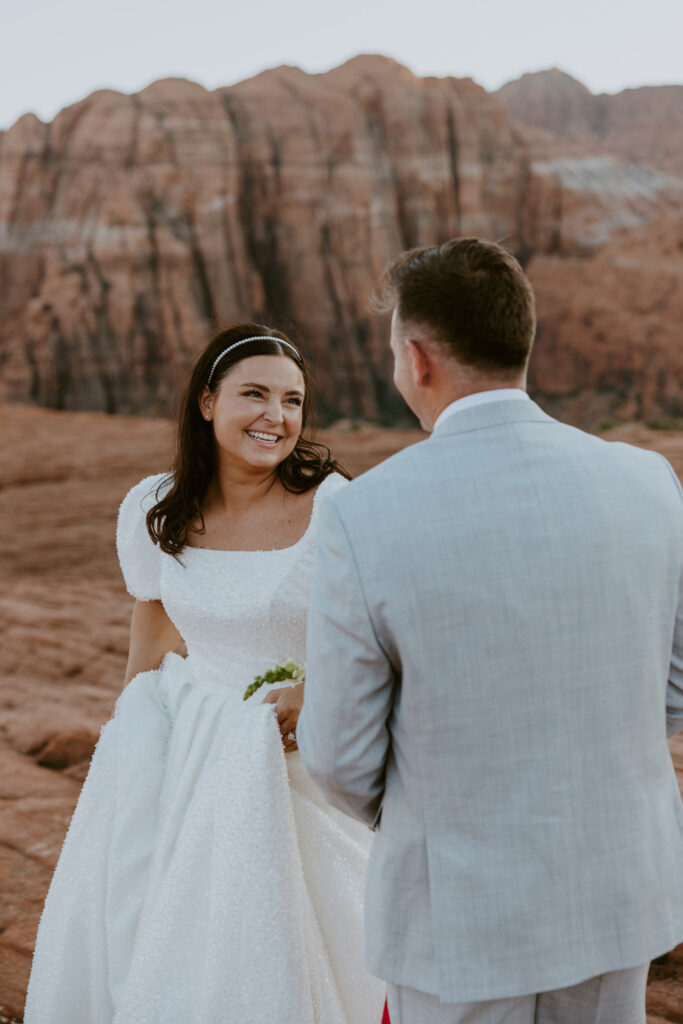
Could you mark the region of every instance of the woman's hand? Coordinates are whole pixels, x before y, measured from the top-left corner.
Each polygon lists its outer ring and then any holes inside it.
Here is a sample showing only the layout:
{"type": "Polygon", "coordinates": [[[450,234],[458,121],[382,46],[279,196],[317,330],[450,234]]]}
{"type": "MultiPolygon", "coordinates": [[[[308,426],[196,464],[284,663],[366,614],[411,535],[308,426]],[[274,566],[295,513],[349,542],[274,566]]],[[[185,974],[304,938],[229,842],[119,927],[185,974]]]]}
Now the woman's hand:
{"type": "Polygon", "coordinates": [[[296,729],[300,713],[303,706],[304,696],[304,683],[300,683],[294,686],[283,687],[268,693],[261,703],[274,704],[277,715],[278,722],[286,754],[298,750],[296,739],[296,729]],[[290,733],[294,735],[294,739],[288,738],[290,733]]]}

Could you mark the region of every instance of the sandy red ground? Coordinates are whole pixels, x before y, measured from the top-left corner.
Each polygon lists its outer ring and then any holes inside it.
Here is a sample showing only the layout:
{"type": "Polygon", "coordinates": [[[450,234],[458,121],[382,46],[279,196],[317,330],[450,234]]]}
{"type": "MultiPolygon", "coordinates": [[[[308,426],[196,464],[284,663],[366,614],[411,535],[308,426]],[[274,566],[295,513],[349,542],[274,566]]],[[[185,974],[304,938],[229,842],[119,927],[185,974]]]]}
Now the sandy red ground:
{"type": "MultiPolygon", "coordinates": [[[[100,724],[109,717],[122,684],[131,603],[121,582],[113,544],[116,509],[126,489],[143,476],[166,468],[172,439],[168,422],[82,413],[58,413],[17,406],[0,407],[3,443],[0,455],[0,557],[4,582],[0,598],[0,1018],[20,1019],[40,909],[100,724]]],[[[355,475],[421,437],[418,432],[365,428],[333,430],[321,436],[355,475]]],[[[683,1024],[683,946],[652,968],[648,994],[649,1024],[683,1024]]],[[[636,425],[611,429],[609,437],[656,449],[666,455],[683,477],[683,433],[654,431],[636,425]]],[[[671,742],[677,770],[683,786],[683,737],[671,742]]]]}

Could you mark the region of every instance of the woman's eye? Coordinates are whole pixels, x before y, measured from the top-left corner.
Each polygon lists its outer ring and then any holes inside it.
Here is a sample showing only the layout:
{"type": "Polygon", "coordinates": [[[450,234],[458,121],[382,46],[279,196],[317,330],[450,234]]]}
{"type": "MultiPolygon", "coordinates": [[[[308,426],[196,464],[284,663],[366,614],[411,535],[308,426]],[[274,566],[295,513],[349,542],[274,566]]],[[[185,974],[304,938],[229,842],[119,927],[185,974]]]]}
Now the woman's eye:
{"type": "Polygon", "coordinates": [[[290,398],[288,401],[296,406],[301,406],[303,401],[299,398],[290,398]]]}
{"type": "Polygon", "coordinates": [[[263,394],[259,391],[255,389],[251,389],[244,393],[245,397],[255,396],[261,398],[263,394]]]}

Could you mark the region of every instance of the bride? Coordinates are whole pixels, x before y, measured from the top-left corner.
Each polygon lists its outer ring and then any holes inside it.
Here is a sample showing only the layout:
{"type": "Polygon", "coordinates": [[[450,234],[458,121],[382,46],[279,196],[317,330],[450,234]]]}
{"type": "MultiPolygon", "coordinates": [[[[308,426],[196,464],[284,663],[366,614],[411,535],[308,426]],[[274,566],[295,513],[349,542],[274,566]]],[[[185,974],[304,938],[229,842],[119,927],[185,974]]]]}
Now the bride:
{"type": "Polygon", "coordinates": [[[266,687],[242,699],[253,678],[290,658],[303,666],[310,569],[320,502],[347,481],[330,454],[303,438],[311,406],[309,376],[300,352],[280,333],[250,322],[219,332],[197,361],[188,386],[180,419],[174,473],[141,480],[124,499],[119,513],[117,544],[123,576],[135,601],[125,687],[112,720],[104,726],[47,897],[39,929],[25,1012],[25,1024],[162,1024],[172,1020],[210,1024],[379,1024],[385,987],[363,969],[362,894],[370,831],[327,805],[305,771],[296,747],[296,724],[306,684],[266,687]],[[183,639],[188,657],[173,653],[183,639]]]}

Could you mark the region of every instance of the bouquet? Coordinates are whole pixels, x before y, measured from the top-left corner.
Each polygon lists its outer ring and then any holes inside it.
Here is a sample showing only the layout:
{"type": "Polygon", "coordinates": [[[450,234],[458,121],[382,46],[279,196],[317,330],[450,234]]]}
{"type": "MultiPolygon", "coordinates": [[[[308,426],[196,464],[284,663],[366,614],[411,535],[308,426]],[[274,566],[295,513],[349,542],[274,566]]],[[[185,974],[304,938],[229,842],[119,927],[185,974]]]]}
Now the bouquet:
{"type": "Polygon", "coordinates": [[[303,668],[291,659],[287,659],[283,665],[276,665],[271,669],[267,670],[264,674],[255,676],[253,682],[247,687],[242,700],[246,700],[250,697],[264,684],[271,684],[287,680],[305,681],[305,668],[303,668]]]}

